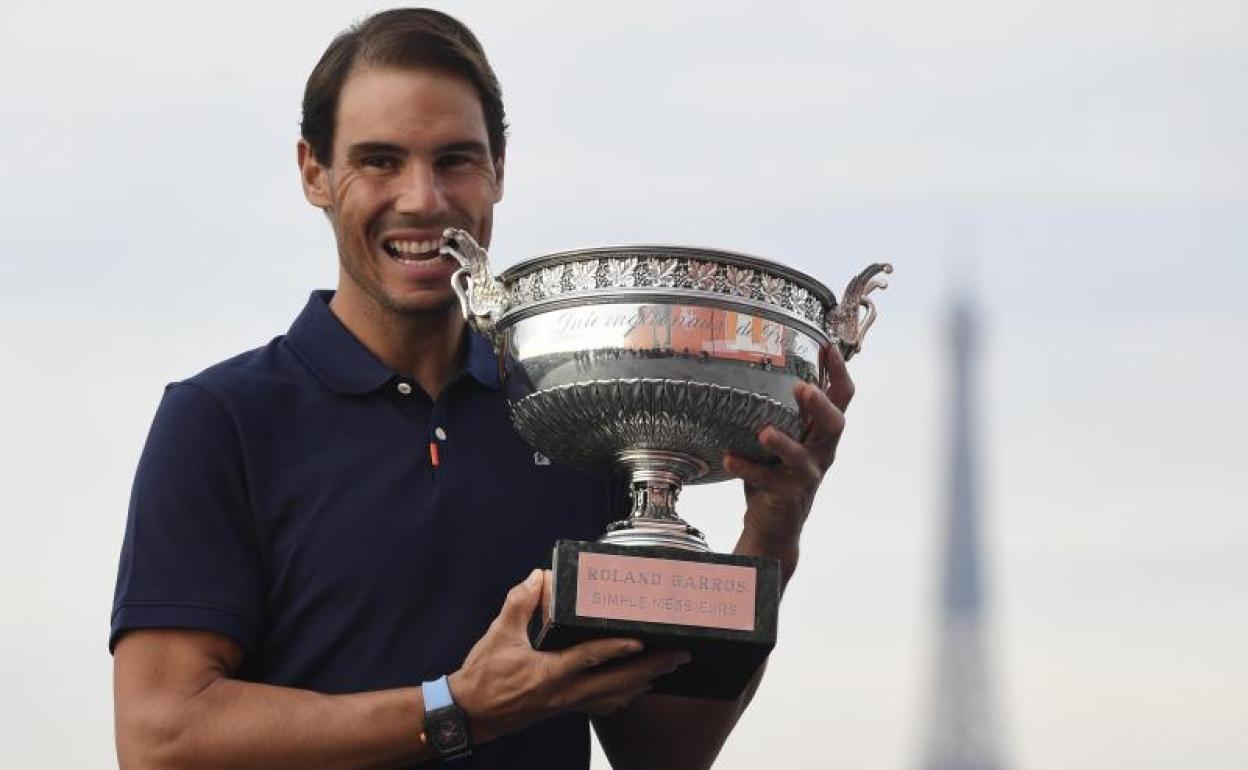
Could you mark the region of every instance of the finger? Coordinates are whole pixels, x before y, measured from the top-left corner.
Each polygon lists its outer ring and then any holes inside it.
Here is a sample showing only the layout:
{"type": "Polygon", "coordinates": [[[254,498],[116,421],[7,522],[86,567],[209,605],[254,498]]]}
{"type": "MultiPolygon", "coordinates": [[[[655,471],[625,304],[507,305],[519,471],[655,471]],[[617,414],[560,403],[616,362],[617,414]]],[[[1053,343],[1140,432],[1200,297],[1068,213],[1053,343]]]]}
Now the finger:
{"type": "Polygon", "coordinates": [[[606,700],[625,694],[634,693],[649,686],[652,681],[679,668],[690,660],[689,654],[682,651],[662,651],[639,656],[587,672],[570,684],[567,693],[573,708],[585,708],[585,704],[606,700]]]}
{"type": "Polygon", "coordinates": [[[556,657],[555,671],[557,676],[577,675],[606,663],[634,655],[642,651],[643,645],[638,639],[610,638],[584,642],[554,653],[556,657]]]}
{"type": "Polygon", "coordinates": [[[542,582],[542,570],[534,569],[526,579],[512,588],[508,594],[496,621],[504,628],[527,635],[527,626],[540,602],[542,582]]]}
{"type": "Polygon", "coordinates": [[[821,468],[825,469],[830,466],[834,458],[836,448],[845,427],[844,413],[819,389],[804,383],[799,383],[794,389],[794,394],[804,421],[808,426],[804,442],[806,447],[815,458],[821,468]]]}
{"type": "Polygon", "coordinates": [[[783,465],[803,476],[818,479],[822,473],[816,456],[812,456],[812,452],[809,447],[796,441],[781,431],[771,426],[767,426],[760,432],[759,437],[760,444],[766,449],[779,457],[783,465]]]}
{"type": "Polygon", "coordinates": [[[835,344],[827,344],[823,350],[823,369],[824,391],[829,399],[840,411],[844,412],[852,400],[855,392],[855,387],[849,374],[839,346],[835,344]]]}
{"type": "Polygon", "coordinates": [[[554,588],[553,574],[553,570],[542,570],[542,574],[541,583],[539,589],[540,593],[540,597],[539,601],[541,609],[541,615],[543,619],[550,618],[552,614],[551,610],[554,602],[553,592],[554,588]]]}
{"type": "Polygon", "coordinates": [[[756,487],[766,487],[773,483],[777,474],[778,466],[755,462],[734,454],[729,453],[724,455],[722,463],[725,472],[730,476],[743,480],[747,486],[756,487]]]}

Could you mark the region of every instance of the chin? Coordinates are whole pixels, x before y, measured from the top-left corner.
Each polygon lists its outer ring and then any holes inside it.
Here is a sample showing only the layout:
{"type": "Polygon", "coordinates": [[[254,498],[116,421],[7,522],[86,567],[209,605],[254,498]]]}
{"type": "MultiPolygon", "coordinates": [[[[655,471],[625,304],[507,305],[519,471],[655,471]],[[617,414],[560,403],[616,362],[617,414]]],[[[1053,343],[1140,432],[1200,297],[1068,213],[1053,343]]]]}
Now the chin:
{"type": "Polygon", "coordinates": [[[416,317],[443,316],[458,316],[460,312],[458,300],[454,294],[449,292],[444,295],[424,296],[388,297],[388,309],[401,315],[416,317]]]}

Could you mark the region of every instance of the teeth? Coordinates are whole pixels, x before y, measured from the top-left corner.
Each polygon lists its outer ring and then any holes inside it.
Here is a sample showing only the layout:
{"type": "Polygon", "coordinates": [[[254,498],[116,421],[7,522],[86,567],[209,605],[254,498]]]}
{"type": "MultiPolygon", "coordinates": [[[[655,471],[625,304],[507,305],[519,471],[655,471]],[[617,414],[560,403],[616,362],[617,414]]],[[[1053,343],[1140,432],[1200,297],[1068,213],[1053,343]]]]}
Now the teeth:
{"type": "Polygon", "coordinates": [[[421,241],[405,240],[388,240],[384,244],[388,251],[395,255],[416,255],[436,252],[446,241],[445,237],[421,241]]]}

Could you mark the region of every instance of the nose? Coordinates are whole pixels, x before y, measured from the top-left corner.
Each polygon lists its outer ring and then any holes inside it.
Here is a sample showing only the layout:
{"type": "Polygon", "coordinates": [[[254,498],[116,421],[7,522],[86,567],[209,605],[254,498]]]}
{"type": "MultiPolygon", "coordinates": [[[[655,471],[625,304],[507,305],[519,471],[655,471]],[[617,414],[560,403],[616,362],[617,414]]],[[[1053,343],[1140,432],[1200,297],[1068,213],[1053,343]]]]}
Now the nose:
{"type": "Polygon", "coordinates": [[[418,215],[439,214],[444,210],[446,200],[436,170],[426,163],[414,162],[408,164],[404,172],[397,181],[399,188],[395,203],[396,212],[418,215]]]}

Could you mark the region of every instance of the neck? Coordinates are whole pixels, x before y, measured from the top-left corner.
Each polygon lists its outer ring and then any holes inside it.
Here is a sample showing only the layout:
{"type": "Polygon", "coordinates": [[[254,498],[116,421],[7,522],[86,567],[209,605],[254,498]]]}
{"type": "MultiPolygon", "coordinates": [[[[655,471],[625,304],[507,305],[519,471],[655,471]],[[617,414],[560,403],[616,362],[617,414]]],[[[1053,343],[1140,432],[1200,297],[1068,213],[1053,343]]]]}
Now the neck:
{"type": "Polygon", "coordinates": [[[399,374],[413,378],[430,397],[436,399],[449,380],[463,365],[465,324],[456,306],[451,306],[444,312],[401,314],[382,307],[371,301],[356,301],[351,292],[340,289],[330,301],[330,309],[344,325],[376,358],[399,374]]]}

